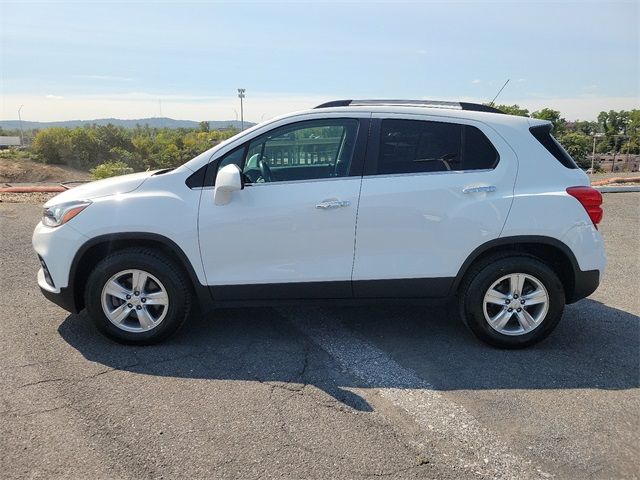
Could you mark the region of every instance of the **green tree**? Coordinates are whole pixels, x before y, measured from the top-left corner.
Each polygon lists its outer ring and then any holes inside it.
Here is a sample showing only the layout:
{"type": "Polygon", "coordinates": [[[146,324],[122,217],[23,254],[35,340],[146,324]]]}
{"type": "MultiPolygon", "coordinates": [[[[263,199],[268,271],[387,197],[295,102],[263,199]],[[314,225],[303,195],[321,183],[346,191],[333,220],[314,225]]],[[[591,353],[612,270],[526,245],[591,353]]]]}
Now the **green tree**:
{"type": "MultiPolygon", "coordinates": [[[[579,121],[574,122],[571,129],[572,131],[584,134],[585,135],[590,135],[600,132],[600,127],[597,121],[581,121],[577,120],[579,121]]],[[[567,130],[569,130],[569,125],[567,125],[567,130]]]]}
{"type": "Polygon", "coordinates": [[[620,150],[623,153],[637,154],[640,153],[640,109],[635,109],[624,113],[626,113],[626,133],[629,137],[624,138],[620,150]]]}
{"type": "Polygon", "coordinates": [[[109,161],[101,164],[90,170],[93,179],[97,180],[120,175],[128,174],[133,172],[133,169],[131,168],[125,163],[121,161],[109,161]]]}
{"type": "Polygon", "coordinates": [[[99,155],[100,149],[100,144],[94,128],[76,128],[69,131],[69,138],[71,142],[71,152],[66,164],[76,168],[86,170],[98,164],[102,160],[99,155]]]}
{"type": "Polygon", "coordinates": [[[72,148],[72,144],[68,129],[60,127],[54,127],[39,131],[34,140],[32,148],[38,159],[44,163],[51,164],[67,164],[71,156],[72,148]]]}
{"type": "Polygon", "coordinates": [[[554,135],[561,135],[566,129],[566,120],[562,118],[559,111],[548,108],[541,109],[543,110],[536,111],[531,114],[531,117],[538,119],[550,121],[553,126],[552,131],[554,135]]]}
{"type": "Polygon", "coordinates": [[[590,168],[590,162],[587,157],[591,151],[592,142],[591,137],[579,132],[568,132],[558,137],[558,140],[580,167],[584,169],[590,168]]]}
{"type": "Polygon", "coordinates": [[[495,107],[500,110],[506,114],[513,115],[528,117],[530,116],[529,109],[521,108],[519,105],[515,104],[513,105],[499,105],[495,107]]]}
{"type": "MultiPolygon", "coordinates": [[[[636,118],[637,114],[637,110],[627,111],[618,111],[610,110],[609,112],[601,111],[598,116],[598,121],[601,131],[605,133],[605,137],[598,143],[597,150],[601,153],[613,153],[614,157],[620,152],[626,152],[627,142],[631,141],[627,137],[627,133],[633,131],[633,123],[632,118],[636,118]]],[[[633,144],[633,139],[632,142],[629,147],[633,144]]]]}

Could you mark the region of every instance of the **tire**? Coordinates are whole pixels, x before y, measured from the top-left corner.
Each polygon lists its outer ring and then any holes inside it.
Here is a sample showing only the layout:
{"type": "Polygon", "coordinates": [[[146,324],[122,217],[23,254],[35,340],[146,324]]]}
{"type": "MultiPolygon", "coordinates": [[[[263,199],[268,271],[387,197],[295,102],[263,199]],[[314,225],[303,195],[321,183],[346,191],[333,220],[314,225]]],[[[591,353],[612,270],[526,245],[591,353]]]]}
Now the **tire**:
{"type": "Polygon", "coordinates": [[[557,274],[545,263],[535,257],[514,252],[514,253],[491,256],[474,265],[466,275],[458,291],[460,316],[472,332],[481,340],[495,347],[512,349],[528,347],[543,340],[555,329],[562,316],[565,303],[565,295],[563,286],[557,274]],[[522,291],[518,292],[518,285],[522,291]]]}
{"type": "Polygon", "coordinates": [[[88,314],[99,331],[111,339],[123,344],[147,345],[157,343],[167,338],[178,330],[188,317],[191,309],[192,297],[189,281],[183,270],[164,254],[149,248],[131,248],[111,254],[98,263],[89,275],[85,292],[85,303],[88,314]]]}

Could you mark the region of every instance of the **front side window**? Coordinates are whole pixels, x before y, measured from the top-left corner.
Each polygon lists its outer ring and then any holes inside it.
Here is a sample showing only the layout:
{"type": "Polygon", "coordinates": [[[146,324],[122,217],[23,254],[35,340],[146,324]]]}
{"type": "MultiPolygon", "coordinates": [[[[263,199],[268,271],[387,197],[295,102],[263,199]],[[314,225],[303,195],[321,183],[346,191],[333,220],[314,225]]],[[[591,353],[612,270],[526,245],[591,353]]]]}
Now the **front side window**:
{"type": "Polygon", "coordinates": [[[359,123],[354,119],[327,119],[323,120],[302,122],[298,124],[277,129],[252,141],[248,146],[243,171],[246,181],[253,183],[262,183],[343,177],[348,175],[354,151],[359,123]]]}
{"type": "Polygon", "coordinates": [[[497,151],[484,134],[474,126],[432,121],[388,119],[382,121],[380,145],[377,174],[384,174],[458,171],[465,170],[492,169],[497,165],[499,158],[497,151]]]}

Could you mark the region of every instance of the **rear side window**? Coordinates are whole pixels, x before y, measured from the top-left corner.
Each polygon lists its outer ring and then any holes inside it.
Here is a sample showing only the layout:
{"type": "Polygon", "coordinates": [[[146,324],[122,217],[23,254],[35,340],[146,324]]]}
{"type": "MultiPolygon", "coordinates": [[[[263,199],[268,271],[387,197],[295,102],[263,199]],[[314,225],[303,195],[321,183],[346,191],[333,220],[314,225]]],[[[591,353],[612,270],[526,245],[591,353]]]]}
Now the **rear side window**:
{"type": "Polygon", "coordinates": [[[382,121],[379,158],[377,173],[383,174],[459,171],[464,170],[494,169],[499,159],[498,153],[492,144],[480,130],[473,126],[450,123],[414,120],[387,119],[382,121]]]}
{"type": "Polygon", "coordinates": [[[542,125],[540,126],[536,126],[529,129],[531,133],[546,149],[550,153],[564,166],[571,169],[577,169],[578,167],[572,158],[551,134],[552,125],[542,125]]]}

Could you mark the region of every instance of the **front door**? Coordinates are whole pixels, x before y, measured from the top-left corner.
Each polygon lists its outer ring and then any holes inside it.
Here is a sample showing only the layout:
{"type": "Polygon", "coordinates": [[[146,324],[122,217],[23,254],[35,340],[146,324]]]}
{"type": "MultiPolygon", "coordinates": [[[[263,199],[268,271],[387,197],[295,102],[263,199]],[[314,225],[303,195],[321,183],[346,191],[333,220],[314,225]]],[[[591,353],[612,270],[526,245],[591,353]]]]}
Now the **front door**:
{"type": "Polygon", "coordinates": [[[215,162],[215,168],[235,162],[243,172],[245,188],[233,194],[229,204],[220,206],[214,205],[212,188],[203,190],[199,216],[200,249],[207,279],[216,300],[236,300],[298,298],[345,298],[351,296],[351,276],[353,264],[356,214],[361,181],[361,170],[369,119],[335,118],[299,122],[275,129],[246,143],[215,162]]]}
{"type": "Polygon", "coordinates": [[[499,236],[507,217],[513,198],[513,191],[517,170],[517,158],[512,150],[494,130],[482,123],[445,117],[414,115],[374,115],[371,142],[363,179],[358,217],[353,282],[354,296],[359,297],[436,297],[445,296],[464,261],[476,247],[499,236]]]}

